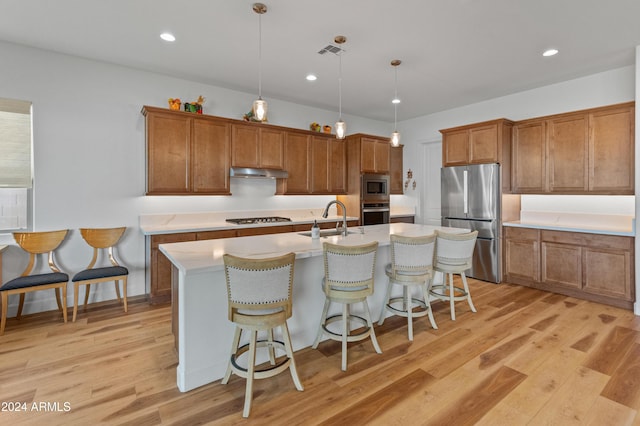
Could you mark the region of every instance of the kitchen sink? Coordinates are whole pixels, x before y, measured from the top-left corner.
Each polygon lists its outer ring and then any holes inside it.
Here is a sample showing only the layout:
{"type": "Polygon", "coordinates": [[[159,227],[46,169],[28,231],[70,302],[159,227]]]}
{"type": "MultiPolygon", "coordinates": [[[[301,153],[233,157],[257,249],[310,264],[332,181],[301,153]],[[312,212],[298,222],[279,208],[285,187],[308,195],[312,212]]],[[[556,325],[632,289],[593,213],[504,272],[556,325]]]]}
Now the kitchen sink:
{"type": "MultiPolygon", "coordinates": [[[[342,235],[342,231],[337,231],[334,229],[322,229],[324,230],[320,230],[320,237],[326,237],[333,236],[342,235]]],[[[308,232],[300,232],[299,235],[301,235],[311,237],[312,235],[311,231],[306,231],[308,232]]],[[[346,234],[354,234],[358,232],[348,230],[346,234]]]]}

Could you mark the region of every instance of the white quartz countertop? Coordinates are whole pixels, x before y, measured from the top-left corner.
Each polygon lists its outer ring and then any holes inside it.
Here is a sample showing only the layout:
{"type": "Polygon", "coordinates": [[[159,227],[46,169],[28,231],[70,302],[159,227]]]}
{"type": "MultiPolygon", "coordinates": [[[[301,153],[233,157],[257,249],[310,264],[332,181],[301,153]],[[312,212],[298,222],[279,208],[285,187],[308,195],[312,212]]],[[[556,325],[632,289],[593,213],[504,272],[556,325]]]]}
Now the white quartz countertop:
{"type": "Polygon", "coordinates": [[[451,228],[417,224],[400,223],[350,227],[348,236],[333,236],[314,239],[295,232],[287,233],[187,242],[162,244],[158,247],[176,267],[183,273],[188,274],[223,270],[223,254],[227,253],[243,257],[257,258],[278,256],[293,251],[298,259],[322,255],[322,242],[330,242],[335,244],[352,245],[366,244],[375,241],[381,246],[390,245],[389,234],[399,234],[411,236],[430,235],[437,229],[450,232],[466,232],[468,229],[451,228]]]}
{"type": "Polygon", "coordinates": [[[626,215],[566,213],[544,212],[523,212],[521,214],[521,220],[517,221],[503,222],[503,226],[540,229],[608,235],[629,236],[635,236],[635,217],[626,215]]]}

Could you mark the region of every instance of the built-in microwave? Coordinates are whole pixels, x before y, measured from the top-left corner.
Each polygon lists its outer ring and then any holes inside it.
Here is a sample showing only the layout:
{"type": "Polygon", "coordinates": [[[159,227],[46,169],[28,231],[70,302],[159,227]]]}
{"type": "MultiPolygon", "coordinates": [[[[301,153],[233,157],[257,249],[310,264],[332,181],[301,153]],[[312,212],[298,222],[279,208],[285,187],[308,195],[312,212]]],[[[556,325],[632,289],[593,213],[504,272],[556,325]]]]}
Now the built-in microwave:
{"type": "Polygon", "coordinates": [[[361,196],[362,200],[371,201],[389,201],[389,175],[375,174],[363,174],[361,179],[362,181],[362,189],[361,196]]]}

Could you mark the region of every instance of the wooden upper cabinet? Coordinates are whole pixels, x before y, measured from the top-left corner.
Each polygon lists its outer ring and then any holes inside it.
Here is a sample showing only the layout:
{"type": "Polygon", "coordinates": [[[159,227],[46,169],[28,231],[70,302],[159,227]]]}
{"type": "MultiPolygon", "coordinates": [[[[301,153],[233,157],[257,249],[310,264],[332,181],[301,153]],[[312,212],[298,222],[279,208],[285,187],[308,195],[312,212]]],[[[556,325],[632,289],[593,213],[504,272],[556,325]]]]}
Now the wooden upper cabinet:
{"type": "Polygon", "coordinates": [[[512,153],[513,159],[512,186],[513,192],[520,193],[597,194],[611,194],[634,195],[634,124],[635,108],[633,103],[623,104],[517,122],[514,127],[512,153]]]}
{"type": "Polygon", "coordinates": [[[311,158],[311,135],[290,131],[285,133],[284,138],[284,168],[288,173],[288,179],[277,179],[276,194],[309,194],[311,189],[310,180],[310,167],[309,163],[311,158]]]}
{"type": "Polygon", "coordinates": [[[311,159],[310,163],[311,173],[311,192],[313,193],[328,194],[330,189],[329,178],[329,140],[325,138],[313,136],[311,139],[311,159]]]}
{"type": "Polygon", "coordinates": [[[192,191],[196,193],[217,194],[228,194],[230,190],[229,173],[230,127],[229,123],[208,119],[194,119],[192,125],[192,155],[191,159],[192,169],[192,191]]]}
{"type": "Polygon", "coordinates": [[[580,192],[588,190],[588,114],[576,114],[556,118],[548,120],[548,143],[549,161],[548,165],[549,175],[549,192],[580,192]]]}
{"type": "Polygon", "coordinates": [[[511,161],[509,157],[510,151],[512,122],[505,119],[496,120],[447,129],[440,130],[443,136],[443,163],[444,167],[473,164],[499,163],[505,166],[511,161]]]}
{"type": "Polygon", "coordinates": [[[186,193],[190,192],[190,173],[189,164],[191,156],[191,119],[186,116],[167,113],[156,113],[146,112],[147,168],[147,194],[154,194],[169,193],[173,194],[186,193]]]}
{"type": "Polygon", "coordinates": [[[634,195],[634,131],[635,109],[633,105],[595,111],[589,114],[589,191],[594,192],[624,194],[634,195]]]}
{"type": "Polygon", "coordinates": [[[361,162],[360,167],[362,172],[384,174],[388,174],[390,169],[390,144],[388,139],[379,139],[368,137],[361,137],[361,162]]]}
{"type": "Polygon", "coordinates": [[[257,124],[232,124],[232,130],[231,165],[234,167],[255,167],[275,169],[283,170],[284,162],[284,132],[281,130],[266,128],[262,128],[257,124]]]}
{"type": "Polygon", "coordinates": [[[229,195],[229,160],[230,138],[229,124],[226,120],[180,112],[175,112],[153,107],[144,107],[143,112],[146,119],[147,165],[147,195],[207,194],[229,195]]]}
{"type": "Polygon", "coordinates": [[[390,193],[402,195],[404,193],[403,188],[403,178],[404,180],[403,171],[403,145],[398,146],[390,148],[390,193]]]}
{"type": "Polygon", "coordinates": [[[512,191],[518,193],[540,193],[546,191],[546,153],[547,149],[546,140],[546,124],[544,120],[538,121],[529,121],[516,124],[513,129],[512,162],[512,191]]]}
{"type": "Polygon", "coordinates": [[[332,194],[347,194],[347,158],[346,139],[341,140],[333,138],[329,138],[329,192],[332,194]]]}

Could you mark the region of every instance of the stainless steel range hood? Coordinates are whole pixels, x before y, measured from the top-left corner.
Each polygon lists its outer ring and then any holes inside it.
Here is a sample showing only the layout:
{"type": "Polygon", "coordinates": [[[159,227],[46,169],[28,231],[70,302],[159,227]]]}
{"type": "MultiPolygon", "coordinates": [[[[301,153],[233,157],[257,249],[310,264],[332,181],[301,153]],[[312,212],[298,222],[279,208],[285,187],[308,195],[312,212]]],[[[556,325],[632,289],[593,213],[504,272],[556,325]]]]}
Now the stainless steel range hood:
{"type": "Polygon", "coordinates": [[[231,167],[230,172],[230,177],[241,178],[269,178],[273,179],[278,178],[288,178],[288,171],[269,169],[255,168],[251,168],[231,167]]]}

